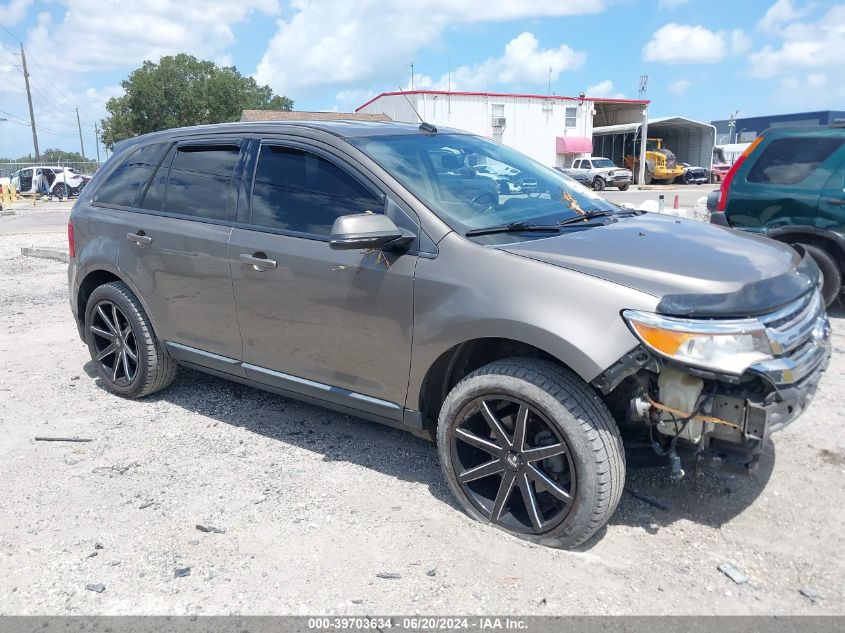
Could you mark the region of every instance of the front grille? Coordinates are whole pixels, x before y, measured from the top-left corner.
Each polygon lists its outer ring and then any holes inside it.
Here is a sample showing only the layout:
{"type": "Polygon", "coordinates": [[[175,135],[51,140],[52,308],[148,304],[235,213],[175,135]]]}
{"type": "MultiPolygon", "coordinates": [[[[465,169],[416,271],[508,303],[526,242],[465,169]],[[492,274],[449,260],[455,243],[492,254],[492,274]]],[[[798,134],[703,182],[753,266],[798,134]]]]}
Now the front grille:
{"type": "Polygon", "coordinates": [[[782,309],[759,318],[767,328],[776,355],[788,353],[812,338],[813,330],[819,318],[824,316],[824,306],[819,292],[812,292],[782,309]]]}
{"type": "Polygon", "coordinates": [[[759,317],[760,321],[765,325],[775,358],[755,365],[751,368],[765,376],[777,385],[785,385],[799,382],[823,367],[829,357],[830,349],[829,337],[830,329],[823,302],[819,291],[814,291],[778,311],[759,317]]]}

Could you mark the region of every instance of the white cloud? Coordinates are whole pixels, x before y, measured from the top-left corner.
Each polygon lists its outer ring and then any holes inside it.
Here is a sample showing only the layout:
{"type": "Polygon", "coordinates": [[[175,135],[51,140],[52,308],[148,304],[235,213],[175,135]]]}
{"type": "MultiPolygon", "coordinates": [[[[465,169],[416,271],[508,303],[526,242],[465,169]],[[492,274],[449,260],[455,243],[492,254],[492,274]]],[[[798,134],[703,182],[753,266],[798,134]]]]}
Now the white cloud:
{"type": "Polygon", "coordinates": [[[683,5],[687,4],[688,0],[658,0],[658,8],[672,10],[677,8],[683,5]]]}
{"type": "MultiPolygon", "coordinates": [[[[444,74],[437,81],[427,75],[416,75],[413,87],[417,89],[452,90],[486,90],[505,85],[546,85],[550,79],[555,82],[563,72],[581,67],[586,59],[586,54],[572,49],[565,44],[553,49],[541,49],[538,40],[532,33],[524,32],[507,43],[501,56],[487,59],[476,64],[459,66],[452,69],[451,76],[444,74]]],[[[410,80],[401,89],[406,90],[411,89],[410,80]]]]}
{"type": "Polygon", "coordinates": [[[670,84],[667,88],[668,92],[674,95],[679,97],[684,96],[689,88],[692,84],[691,80],[684,79],[680,79],[670,84]]]}
{"type": "Polygon", "coordinates": [[[22,21],[27,15],[29,7],[33,4],[33,0],[11,0],[5,4],[0,4],[0,18],[6,27],[10,27],[15,25],[22,21]]]}
{"type": "Polygon", "coordinates": [[[712,63],[720,61],[730,55],[739,55],[747,51],[751,45],[750,39],[740,28],[730,32],[720,31],[712,31],[700,25],[686,25],[674,23],[668,23],[657,30],[642,51],[643,61],[670,63],[712,63]]]}
{"type": "Polygon", "coordinates": [[[334,111],[349,112],[354,112],[354,110],[374,97],[378,94],[374,91],[366,89],[349,89],[338,92],[335,96],[335,102],[330,109],[334,111]]]}
{"type": "Polygon", "coordinates": [[[40,13],[36,26],[29,31],[28,47],[38,59],[62,58],[62,70],[73,72],[137,67],[144,60],[156,60],[163,55],[185,52],[205,58],[217,58],[236,40],[231,26],[244,20],[256,10],[269,15],[279,13],[278,0],[243,0],[235,3],[224,0],[154,0],[142,3],[131,0],[113,0],[105,7],[101,0],[66,0],[67,9],[60,21],[54,22],[49,13],[40,13]]]}
{"type": "Polygon", "coordinates": [[[788,24],[782,24],[778,33],[782,40],[781,45],[775,47],[768,45],[750,56],[752,72],[755,76],[763,78],[780,76],[791,71],[812,72],[825,68],[842,69],[842,61],[845,57],[845,4],[830,8],[817,22],[792,22],[788,24]]]}
{"type": "Polygon", "coordinates": [[[790,22],[803,17],[811,10],[810,6],[799,8],[795,7],[792,0],[777,0],[766,12],[764,16],[757,25],[759,29],[765,31],[773,31],[783,24],[790,22]]]}
{"type": "Polygon", "coordinates": [[[589,97],[595,97],[616,98],[620,99],[625,98],[625,94],[621,92],[614,92],[614,83],[610,80],[604,80],[597,84],[588,86],[585,94],[589,97]]]}
{"type": "MultiPolygon", "coordinates": [[[[549,80],[556,81],[562,72],[580,67],[586,59],[586,54],[576,51],[565,45],[550,49],[541,49],[538,40],[532,33],[524,32],[507,43],[502,56],[488,59],[478,64],[458,67],[452,74],[452,89],[482,89],[491,85],[516,84],[531,85],[546,84],[549,80]]],[[[443,77],[439,83],[442,87],[443,77]]]]}
{"type": "MultiPolygon", "coordinates": [[[[354,87],[362,82],[388,84],[404,81],[409,72],[406,66],[421,47],[437,45],[446,30],[463,24],[591,13],[603,10],[607,0],[530,0],[523,2],[508,0],[490,0],[482,4],[441,0],[420,0],[413,2],[398,0],[328,0],[321,2],[306,0],[292,0],[290,8],[293,15],[278,22],[278,28],[257,68],[256,79],[273,87],[276,92],[300,98],[308,94],[317,94],[326,86],[354,87]]],[[[540,50],[526,38],[517,38],[509,43],[514,48],[503,57],[513,62],[510,68],[530,73],[525,82],[535,84],[542,65],[546,66],[543,76],[547,82],[549,64],[554,68],[571,63],[572,51],[567,48],[540,50]],[[518,59],[523,50],[537,59],[518,59]]],[[[483,63],[475,66],[458,66],[452,76],[464,85],[478,85],[491,76],[508,77],[509,70],[494,71],[483,63]],[[458,70],[483,72],[486,78],[479,81],[458,70]]]]}
{"type": "Polygon", "coordinates": [[[750,55],[750,72],[752,76],[763,79],[778,79],[778,87],[774,93],[779,102],[798,108],[837,107],[845,100],[845,68],[841,62],[845,57],[845,5],[835,5],[811,21],[803,21],[815,7],[796,8],[790,3],[777,2],[767,12],[760,27],[769,29],[778,40],[774,45],[767,45],[750,55]]]}
{"type": "MultiPolygon", "coordinates": [[[[0,5],[0,22],[8,26],[19,20],[26,25],[26,32],[19,26],[15,31],[25,42],[41,149],[58,146],[77,150],[78,138],[74,107],[79,106],[87,152],[93,148],[93,123],[103,117],[105,100],[120,91],[113,86],[85,92],[96,72],[114,70],[126,72],[139,66],[145,60],[157,60],[163,55],[184,52],[231,66],[230,49],[235,40],[234,26],[245,21],[256,12],[276,16],[280,11],[280,0],[242,0],[234,4],[228,0],[151,0],[143,3],[132,0],[62,0],[53,4],[62,8],[62,13],[41,12],[33,16],[30,0],[10,0],[4,5],[0,5]]],[[[0,108],[28,121],[28,110],[22,87],[21,70],[0,58],[0,108]]],[[[0,154],[18,155],[32,150],[28,127],[4,123],[0,134],[0,154]]],[[[16,63],[20,62],[8,48],[0,48],[0,55],[16,63]]]]}

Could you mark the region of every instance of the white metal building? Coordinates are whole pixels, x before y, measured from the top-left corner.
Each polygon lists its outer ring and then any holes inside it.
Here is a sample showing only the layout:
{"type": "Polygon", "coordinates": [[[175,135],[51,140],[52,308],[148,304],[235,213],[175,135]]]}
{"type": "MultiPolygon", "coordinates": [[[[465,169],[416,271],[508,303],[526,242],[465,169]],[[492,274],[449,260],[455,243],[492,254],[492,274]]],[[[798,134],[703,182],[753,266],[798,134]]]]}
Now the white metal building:
{"type": "MultiPolygon", "coordinates": [[[[716,130],[713,125],[679,117],[663,117],[648,120],[646,134],[648,138],[661,138],[664,142],[664,146],[672,151],[680,162],[684,162],[710,170],[713,162],[713,150],[716,138],[716,130]]],[[[605,157],[621,165],[624,148],[630,141],[639,137],[642,123],[638,121],[604,126],[598,126],[593,129],[593,155],[605,157]]]]}
{"type": "Polygon", "coordinates": [[[649,101],[548,95],[513,94],[417,90],[413,91],[382,93],[355,110],[359,113],[385,114],[394,121],[409,122],[418,121],[414,108],[427,123],[465,130],[496,140],[516,149],[549,166],[568,166],[575,158],[592,155],[593,149],[593,137],[594,125],[605,126],[640,122],[649,101]]]}

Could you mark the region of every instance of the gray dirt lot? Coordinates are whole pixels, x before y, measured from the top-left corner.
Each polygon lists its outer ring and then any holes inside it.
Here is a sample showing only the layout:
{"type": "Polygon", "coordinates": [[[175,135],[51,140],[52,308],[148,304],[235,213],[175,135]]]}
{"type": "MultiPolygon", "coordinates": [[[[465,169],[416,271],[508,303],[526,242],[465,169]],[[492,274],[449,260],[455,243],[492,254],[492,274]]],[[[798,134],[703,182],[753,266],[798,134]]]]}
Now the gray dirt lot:
{"type": "Polygon", "coordinates": [[[469,520],[453,504],[438,467],[434,446],[403,433],[183,369],[170,389],[139,402],[108,395],[94,378],[87,352],[77,336],[66,300],[66,265],[19,256],[19,246],[62,246],[64,234],[0,235],[0,593],[1,614],[273,614],[330,613],[695,614],[845,614],[845,503],[845,321],[841,307],[834,321],[834,357],[810,412],[770,443],[758,471],[748,477],[707,470],[674,486],[662,470],[628,470],[629,485],[670,505],[665,512],[627,495],[604,533],[577,553],[536,547],[469,520]],[[716,569],[724,561],[732,561],[751,577],[747,585],[736,585],[716,569]],[[34,442],[35,435],[90,437],[84,444],[34,442]],[[798,592],[804,587],[822,594],[815,602],[798,592]],[[225,529],[225,533],[200,533],[197,524],[225,529]],[[86,583],[104,583],[103,593],[86,590],[86,583]],[[191,575],[174,578],[175,569],[188,567],[191,575]],[[378,578],[384,572],[402,575],[397,579],[378,578]]]}

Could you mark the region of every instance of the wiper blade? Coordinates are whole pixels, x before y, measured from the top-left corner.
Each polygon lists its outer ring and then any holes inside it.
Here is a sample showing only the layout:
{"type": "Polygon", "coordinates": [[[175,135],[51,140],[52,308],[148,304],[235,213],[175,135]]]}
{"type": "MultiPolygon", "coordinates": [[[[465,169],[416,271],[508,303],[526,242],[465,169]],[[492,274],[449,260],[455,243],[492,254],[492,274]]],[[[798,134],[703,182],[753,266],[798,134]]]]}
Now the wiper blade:
{"type": "Polygon", "coordinates": [[[599,217],[610,216],[614,215],[614,212],[607,210],[603,210],[599,211],[590,211],[559,221],[557,226],[562,226],[574,224],[591,220],[599,217]]]}
{"type": "Polygon", "coordinates": [[[492,234],[503,233],[532,232],[560,232],[560,224],[550,225],[536,225],[530,222],[524,221],[518,221],[505,225],[488,227],[470,230],[465,233],[466,237],[492,234]]]}

